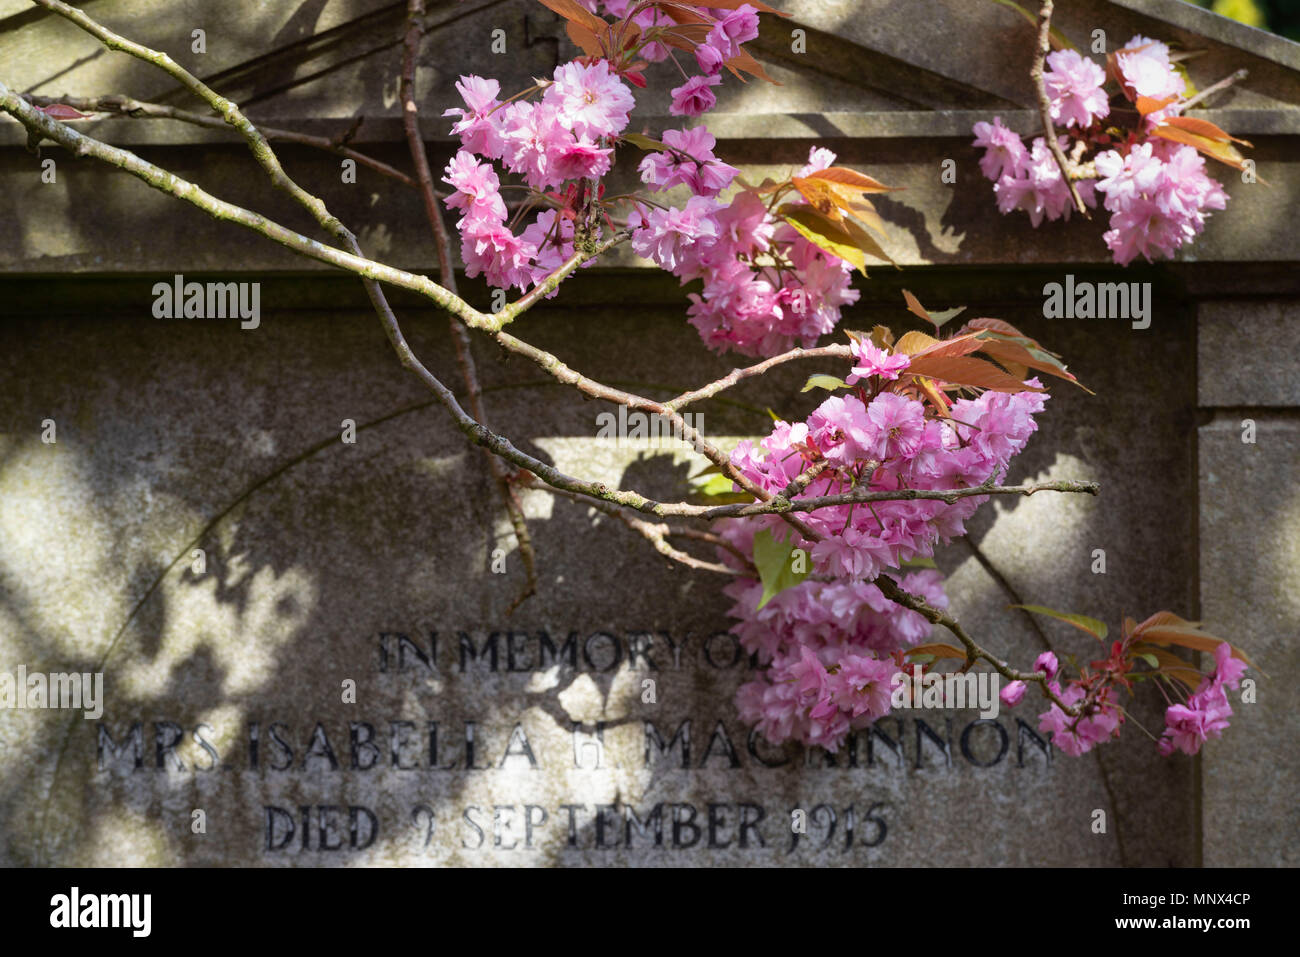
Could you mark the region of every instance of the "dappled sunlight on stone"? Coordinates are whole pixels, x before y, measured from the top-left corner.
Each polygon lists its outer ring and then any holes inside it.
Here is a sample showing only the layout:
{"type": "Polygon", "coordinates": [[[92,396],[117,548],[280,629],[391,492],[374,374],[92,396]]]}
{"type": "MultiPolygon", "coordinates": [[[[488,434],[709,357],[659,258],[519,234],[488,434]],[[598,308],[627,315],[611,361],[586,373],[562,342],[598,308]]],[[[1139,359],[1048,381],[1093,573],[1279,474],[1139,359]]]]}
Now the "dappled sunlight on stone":
{"type": "Polygon", "coordinates": [[[9,594],[8,601],[41,643],[24,651],[35,660],[83,661],[104,651],[126,613],[124,590],[130,570],[112,559],[115,549],[113,518],[97,505],[95,489],[77,446],[64,432],[63,440],[48,446],[34,439],[12,446],[0,470],[0,578],[9,594]]]}
{"type": "Polygon", "coordinates": [[[165,627],[161,635],[152,636],[158,643],[157,655],[150,657],[127,653],[115,666],[121,692],[144,698],[154,689],[183,678],[182,669],[199,653],[208,653],[222,677],[223,694],[246,694],[265,687],[274,669],[280,647],[293,640],[313,615],[317,589],[309,573],[292,567],[279,575],[270,567],[255,568],[241,556],[230,560],[231,577],[223,586],[243,585],[247,596],[242,606],[219,597],[215,575],[196,582],[184,581],[185,565],[173,571],[151,600],[165,603],[165,627]]]}

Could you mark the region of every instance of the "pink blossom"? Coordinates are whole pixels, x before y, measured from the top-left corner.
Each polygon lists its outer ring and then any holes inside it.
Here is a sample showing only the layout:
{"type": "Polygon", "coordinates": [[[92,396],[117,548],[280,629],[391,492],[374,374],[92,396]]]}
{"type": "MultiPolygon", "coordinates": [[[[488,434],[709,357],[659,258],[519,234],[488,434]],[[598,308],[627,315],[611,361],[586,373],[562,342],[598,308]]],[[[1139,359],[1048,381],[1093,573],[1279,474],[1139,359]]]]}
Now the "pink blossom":
{"type": "Polygon", "coordinates": [[[600,148],[584,137],[557,147],[552,153],[551,172],[558,181],[588,179],[598,180],[607,174],[611,167],[612,148],[600,148]]]}
{"type": "Polygon", "coordinates": [[[499,132],[499,111],[493,112],[499,104],[498,98],[500,87],[498,80],[469,75],[461,77],[455,85],[466,105],[466,109],[452,108],[444,111],[444,116],[460,116],[450,131],[461,138],[462,146],[470,152],[491,158],[500,158],[502,145],[499,132]]]}
{"type": "Polygon", "coordinates": [[[557,178],[554,168],[555,157],[562,151],[572,146],[575,141],[573,134],[562,125],[558,109],[553,105],[545,103],[516,102],[505,108],[502,123],[503,159],[509,169],[524,176],[529,185],[538,190],[560,185],[564,180],[557,178]]]}
{"type": "Polygon", "coordinates": [[[809,162],[794,175],[805,178],[832,167],[836,163],[837,155],[829,149],[814,146],[810,151],[809,162]]]}
{"type": "Polygon", "coordinates": [[[894,393],[882,392],[873,399],[867,411],[867,416],[876,433],[876,441],[871,444],[868,454],[883,461],[892,461],[902,458],[911,458],[917,453],[925,433],[924,410],[920,403],[894,393]]]}
{"type": "MultiPolygon", "coordinates": [[[[1003,174],[994,186],[999,209],[1004,214],[1016,209],[1023,209],[1029,213],[1031,224],[1036,227],[1044,220],[1068,219],[1074,209],[1072,197],[1058,165],[1042,136],[1034,140],[1028,159],[1017,174],[1003,174]]],[[[1075,184],[1081,198],[1087,206],[1095,205],[1093,185],[1090,181],[1082,180],[1075,184]]],[[[1068,147],[1068,141],[1062,139],[1060,144],[1063,149],[1068,147]]]]}
{"type": "Polygon", "coordinates": [[[1059,670],[1059,663],[1057,658],[1052,651],[1045,651],[1038,656],[1035,661],[1033,670],[1044,674],[1049,681],[1053,680],[1056,676],[1059,670]]]}
{"type": "Polygon", "coordinates": [[[1023,175],[1029,156],[1020,136],[1002,125],[1000,117],[994,117],[992,123],[978,121],[973,128],[975,135],[974,145],[986,149],[979,166],[988,179],[996,181],[1005,176],[1013,180],[1023,175]]]}
{"type": "Polygon", "coordinates": [[[1109,112],[1108,98],[1102,87],[1106,78],[1104,70],[1093,61],[1070,49],[1063,49],[1047,55],[1047,63],[1050,68],[1044,75],[1044,83],[1050,98],[1051,117],[1066,127],[1088,128],[1096,120],[1107,116],[1109,112]]]}
{"type": "Polygon", "coordinates": [[[663,135],[663,142],[674,149],[665,152],[649,154],[642,162],[639,168],[643,182],[661,191],[682,183],[687,184],[696,196],[715,196],[729,185],[739,171],[735,168],[718,160],[712,152],[717,142],[704,126],[683,130],[668,130],[663,135]]]}
{"type": "Polygon", "coordinates": [[[1116,53],[1116,62],[1124,82],[1134,95],[1158,101],[1184,94],[1186,87],[1185,81],[1170,61],[1168,45],[1137,35],[1116,53]]]}
{"type": "Polygon", "coordinates": [[[1000,690],[999,695],[1002,704],[1008,707],[1014,707],[1019,704],[1024,697],[1027,689],[1027,684],[1023,681],[1017,680],[1009,683],[1000,690]]]}
{"type": "Polygon", "coordinates": [[[670,272],[676,270],[696,244],[707,244],[717,236],[717,228],[713,218],[717,208],[716,202],[696,195],[690,199],[684,208],[653,209],[647,217],[635,212],[629,218],[629,225],[633,227],[632,244],[637,254],[653,261],[670,272]]]}
{"type": "Polygon", "coordinates": [[[671,90],[672,102],[670,109],[671,115],[697,117],[716,107],[716,97],[710,88],[721,83],[721,76],[700,76],[690,77],[684,84],[671,90]]]}
{"type": "Polygon", "coordinates": [[[892,662],[850,653],[840,660],[840,669],[829,681],[830,689],[837,704],[854,719],[866,715],[873,719],[883,716],[889,712],[891,705],[891,686],[898,669],[892,662]]]}
{"type": "Polygon", "coordinates": [[[725,59],[724,53],[711,43],[707,42],[695,48],[694,53],[698,66],[702,73],[708,76],[714,76],[719,74],[725,59]]]}
{"type": "Polygon", "coordinates": [[[870,340],[854,338],[850,344],[850,349],[857,363],[845,381],[851,385],[865,378],[878,376],[887,381],[894,381],[910,364],[910,358],[906,353],[891,354],[875,346],[870,340]]]}
{"type": "MultiPolygon", "coordinates": [[[[1077,757],[1090,750],[1096,745],[1116,736],[1123,717],[1111,700],[1111,690],[1107,687],[1091,706],[1089,713],[1075,717],[1070,716],[1054,703],[1047,711],[1039,715],[1039,730],[1052,733],[1052,743],[1068,755],[1077,757]]],[[[1084,701],[1087,693],[1083,687],[1073,684],[1062,691],[1053,681],[1048,687],[1067,705],[1072,707],[1084,701]]]]}
{"type": "Polygon", "coordinates": [[[1245,662],[1233,656],[1232,647],[1226,641],[1216,646],[1214,653],[1216,665],[1213,677],[1221,684],[1234,689],[1238,687],[1242,676],[1247,669],[1245,662]]]}
{"type": "Polygon", "coordinates": [[[759,29],[759,15],[756,8],[748,4],[742,4],[736,9],[722,15],[709,32],[709,36],[717,39],[717,45],[721,47],[724,42],[731,44],[729,52],[733,56],[739,53],[740,45],[758,37],[759,29]]]}
{"type": "Polygon", "coordinates": [[[449,208],[462,210],[465,219],[496,223],[505,222],[507,211],[499,192],[500,186],[498,176],[489,164],[479,163],[469,151],[461,149],[452,159],[446,168],[443,180],[457,190],[445,199],[445,203],[449,208]]]}
{"type": "Polygon", "coordinates": [[[621,79],[610,72],[608,62],[602,59],[589,66],[574,60],[556,68],[553,82],[544,93],[543,102],[556,108],[562,123],[578,137],[587,137],[593,140],[617,135],[628,125],[630,111],[636,105],[633,96],[621,79]]]}

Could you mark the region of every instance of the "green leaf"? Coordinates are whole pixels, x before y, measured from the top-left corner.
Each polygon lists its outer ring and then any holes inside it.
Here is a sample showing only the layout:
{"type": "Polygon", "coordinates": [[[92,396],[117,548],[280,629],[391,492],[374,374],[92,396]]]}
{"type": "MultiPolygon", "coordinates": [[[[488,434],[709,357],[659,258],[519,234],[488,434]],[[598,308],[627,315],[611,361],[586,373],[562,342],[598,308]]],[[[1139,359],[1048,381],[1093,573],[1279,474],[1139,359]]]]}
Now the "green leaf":
{"type": "Polygon", "coordinates": [[[815,374],[810,376],[800,392],[807,392],[815,388],[820,388],[829,391],[850,387],[845,381],[837,377],[826,374],[815,374]]]}
{"type": "Polygon", "coordinates": [[[920,568],[937,569],[938,567],[933,558],[921,557],[917,557],[900,563],[900,568],[910,569],[913,568],[920,568]]]}
{"type": "Polygon", "coordinates": [[[795,572],[792,567],[793,541],[778,542],[767,528],[754,535],[753,558],[763,586],[763,592],[758,606],[759,610],[773,597],[783,590],[803,581],[811,571],[809,566],[801,572],[795,572]]]}
{"type": "Polygon", "coordinates": [[[1149,653],[1140,653],[1132,656],[1143,661],[1157,671],[1160,667],[1160,663],[1156,656],[1149,653]]]}
{"type": "Polygon", "coordinates": [[[853,236],[845,229],[809,207],[783,206],[780,211],[783,219],[814,245],[836,257],[848,262],[866,277],[865,254],[858,246],[853,236]]]}
{"type": "Polygon", "coordinates": [[[730,477],[718,472],[692,480],[696,491],[700,494],[708,496],[715,496],[734,493],[734,483],[730,477]]]}
{"type": "Polygon", "coordinates": [[[620,138],[646,151],[667,151],[668,147],[664,143],[642,134],[634,133],[623,133],[620,138]]]}
{"type": "Polygon", "coordinates": [[[701,470],[690,476],[688,478],[692,480],[696,479],[702,476],[719,473],[722,471],[721,467],[712,463],[704,467],[701,470]]]}
{"type": "Polygon", "coordinates": [[[962,306],[947,310],[937,311],[930,311],[930,319],[936,327],[940,327],[964,311],[966,307],[962,306]]]}
{"type": "Polygon", "coordinates": [[[1096,637],[1100,641],[1104,641],[1108,634],[1108,628],[1105,623],[1093,618],[1079,614],[1062,612],[1038,605],[1012,605],[1008,607],[1057,618],[1096,637]]]}

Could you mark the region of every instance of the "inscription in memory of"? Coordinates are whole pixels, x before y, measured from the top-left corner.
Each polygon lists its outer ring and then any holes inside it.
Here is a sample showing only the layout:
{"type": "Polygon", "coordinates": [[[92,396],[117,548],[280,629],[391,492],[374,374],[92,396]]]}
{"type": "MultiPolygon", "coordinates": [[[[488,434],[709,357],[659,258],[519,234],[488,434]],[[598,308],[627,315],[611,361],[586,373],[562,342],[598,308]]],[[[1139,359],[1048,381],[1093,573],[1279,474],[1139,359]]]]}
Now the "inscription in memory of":
{"type": "MultiPolygon", "coordinates": [[[[731,772],[741,772],[747,789],[758,783],[758,795],[711,794],[721,800],[661,802],[646,806],[583,803],[578,797],[551,804],[521,802],[436,809],[426,801],[413,804],[406,821],[384,821],[375,809],[361,804],[262,805],[258,825],[265,854],[364,850],[393,826],[418,832],[414,840],[429,845],[438,827],[454,829],[456,845],[467,850],[527,850],[541,847],[762,848],[788,841],[787,854],[805,847],[876,847],[886,839],[888,802],[873,801],[837,806],[816,799],[786,809],[763,803],[763,778],[814,769],[845,775],[993,769],[1051,766],[1050,744],[1021,718],[957,720],[950,714],[888,716],[851,734],[837,753],[790,744],[775,748],[755,730],[743,727],[732,712],[702,714],[696,699],[694,709],[644,707],[644,715],[586,724],[570,720],[557,740],[557,718],[518,706],[484,713],[482,699],[464,689],[486,675],[550,671],[604,673],[621,666],[643,673],[692,671],[745,672],[758,667],[732,634],[720,632],[701,638],[657,632],[568,634],[561,640],[545,631],[456,632],[450,640],[386,630],[373,637],[372,673],[405,686],[436,676],[456,677],[452,703],[440,698],[434,715],[359,715],[354,720],[270,711],[250,714],[233,736],[204,723],[108,716],[94,724],[95,767],[102,776],[131,777],[142,774],[203,775],[219,771],[243,771],[270,781],[324,782],[354,775],[363,780],[378,773],[434,782],[505,772],[539,775],[645,770],[680,773],[722,772],[707,779],[712,790],[724,789],[731,772]],[[807,813],[812,831],[791,831],[793,813],[807,813]]],[[[700,789],[687,782],[681,793],[700,789]]]]}

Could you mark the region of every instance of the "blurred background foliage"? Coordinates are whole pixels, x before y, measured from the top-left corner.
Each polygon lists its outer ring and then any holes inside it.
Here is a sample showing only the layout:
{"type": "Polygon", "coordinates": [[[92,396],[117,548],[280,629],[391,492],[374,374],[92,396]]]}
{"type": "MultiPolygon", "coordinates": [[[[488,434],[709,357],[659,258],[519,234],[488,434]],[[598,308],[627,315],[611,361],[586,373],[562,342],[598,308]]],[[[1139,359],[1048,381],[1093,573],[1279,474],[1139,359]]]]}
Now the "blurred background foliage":
{"type": "Polygon", "coordinates": [[[1300,0],[1191,0],[1198,5],[1210,9],[1214,12],[1254,27],[1271,31],[1294,41],[1300,41],[1300,0]]]}

